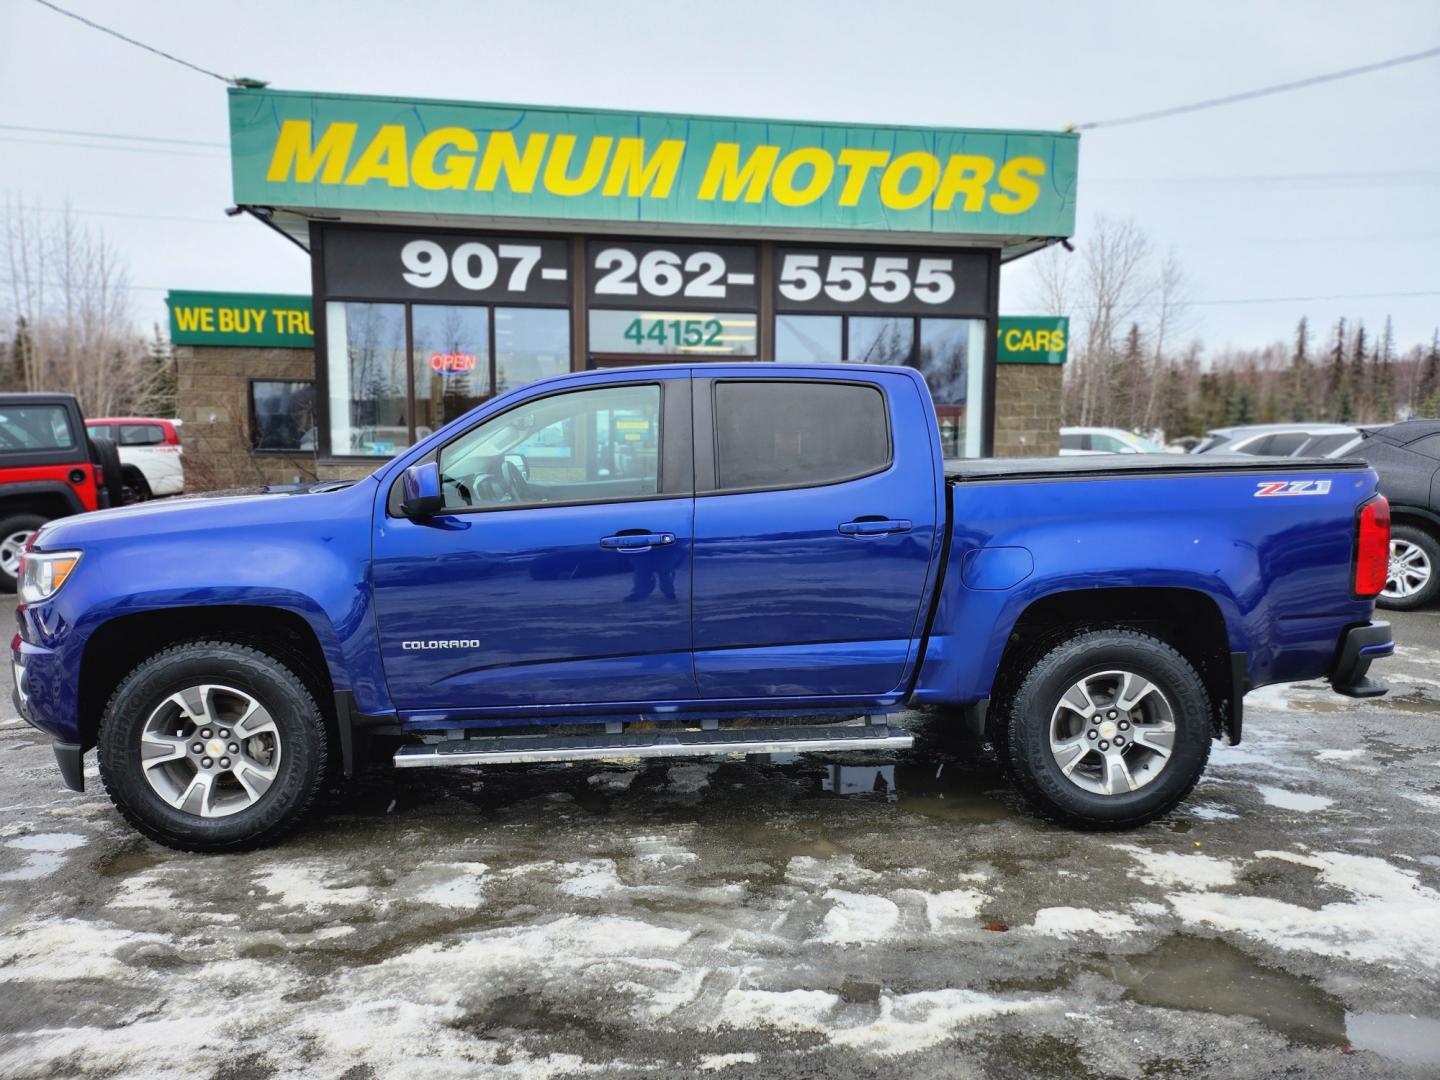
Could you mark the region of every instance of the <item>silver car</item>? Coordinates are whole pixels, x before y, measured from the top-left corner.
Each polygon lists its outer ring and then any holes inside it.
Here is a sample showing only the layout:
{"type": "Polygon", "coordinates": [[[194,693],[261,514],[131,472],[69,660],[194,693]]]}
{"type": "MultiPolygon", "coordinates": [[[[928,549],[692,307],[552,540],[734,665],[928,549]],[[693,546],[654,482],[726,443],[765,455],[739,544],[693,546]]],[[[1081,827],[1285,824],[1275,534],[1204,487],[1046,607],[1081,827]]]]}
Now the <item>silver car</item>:
{"type": "Polygon", "coordinates": [[[1349,425],[1332,423],[1276,423],[1211,429],[1191,453],[1208,453],[1241,454],[1256,456],[1302,457],[1324,457],[1353,442],[1359,437],[1359,429],[1349,425]]]}

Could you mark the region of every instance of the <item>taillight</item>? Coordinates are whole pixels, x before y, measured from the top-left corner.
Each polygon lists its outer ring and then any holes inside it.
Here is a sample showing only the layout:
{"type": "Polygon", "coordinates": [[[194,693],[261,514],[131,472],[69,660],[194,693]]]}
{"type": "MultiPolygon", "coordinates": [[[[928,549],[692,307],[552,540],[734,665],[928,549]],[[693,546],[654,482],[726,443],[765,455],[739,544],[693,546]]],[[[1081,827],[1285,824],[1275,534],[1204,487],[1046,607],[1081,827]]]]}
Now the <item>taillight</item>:
{"type": "Polygon", "coordinates": [[[165,444],[175,446],[180,446],[179,430],[173,425],[163,425],[165,436],[164,440],[165,444]]]}
{"type": "Polygon", "coordinates": [[[1360,508],[1357,518],[1354,594],[1360,598],[1372,598],[1380,594],[1385,586],[1388,575],[1390,536],[1390,508],[1385,496],[1377,495],[1360,508]]]}

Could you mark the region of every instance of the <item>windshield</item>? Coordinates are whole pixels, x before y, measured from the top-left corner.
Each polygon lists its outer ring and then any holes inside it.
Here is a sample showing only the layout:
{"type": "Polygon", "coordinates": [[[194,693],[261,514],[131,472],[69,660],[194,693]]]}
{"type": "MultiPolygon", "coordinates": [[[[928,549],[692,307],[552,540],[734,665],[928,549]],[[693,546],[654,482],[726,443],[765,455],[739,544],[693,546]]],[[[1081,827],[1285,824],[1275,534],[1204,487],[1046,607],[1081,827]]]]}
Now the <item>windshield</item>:
{"type": "Polygon", "coordinates": [[[1146,453],[1164,453],[1164,448],[1153,441],[1137,434],[1130,433],[1126,433],[1126,439],[1141,452],[1146,453]]]}

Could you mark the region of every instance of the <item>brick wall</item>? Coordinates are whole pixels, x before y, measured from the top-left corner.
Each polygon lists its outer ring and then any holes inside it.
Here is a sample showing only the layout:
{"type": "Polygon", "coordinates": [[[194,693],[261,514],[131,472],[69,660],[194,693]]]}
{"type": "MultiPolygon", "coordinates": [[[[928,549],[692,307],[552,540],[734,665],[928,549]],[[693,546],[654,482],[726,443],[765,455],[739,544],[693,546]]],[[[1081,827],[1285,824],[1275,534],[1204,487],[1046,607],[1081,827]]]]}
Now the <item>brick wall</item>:
{"type": "Polygon", "coordinates": [[[259,378],[314,380],[315,372],[313,350],[234,347],[176,346],[177,415],[183,421],[182,434],[187,492],[317,480],[322,478],[313,453],[251,453],[249,380],[259,378]]]}
{"type": "Polygon", "coordinates": [[[995,455],[1000,457],[1051,455],[1058,453],[1064,367],[1060,365],[1002,364],[997,366],[995,397],[995,455]]]}

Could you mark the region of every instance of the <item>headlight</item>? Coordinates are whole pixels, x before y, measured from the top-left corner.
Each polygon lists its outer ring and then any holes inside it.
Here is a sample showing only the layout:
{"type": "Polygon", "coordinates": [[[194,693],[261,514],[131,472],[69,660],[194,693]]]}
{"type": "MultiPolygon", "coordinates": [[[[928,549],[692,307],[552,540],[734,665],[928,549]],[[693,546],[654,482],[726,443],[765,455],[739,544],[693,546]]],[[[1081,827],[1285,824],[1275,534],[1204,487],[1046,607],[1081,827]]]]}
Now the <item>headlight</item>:
{"type": "Polygon", "coordinates": [[[21,599],[27,603],[35,603],[52,597],[70,576],[81,557],[81,551],[42,552],[28,551],[22,555],[19,579],[19,591],[21,599]]]}

